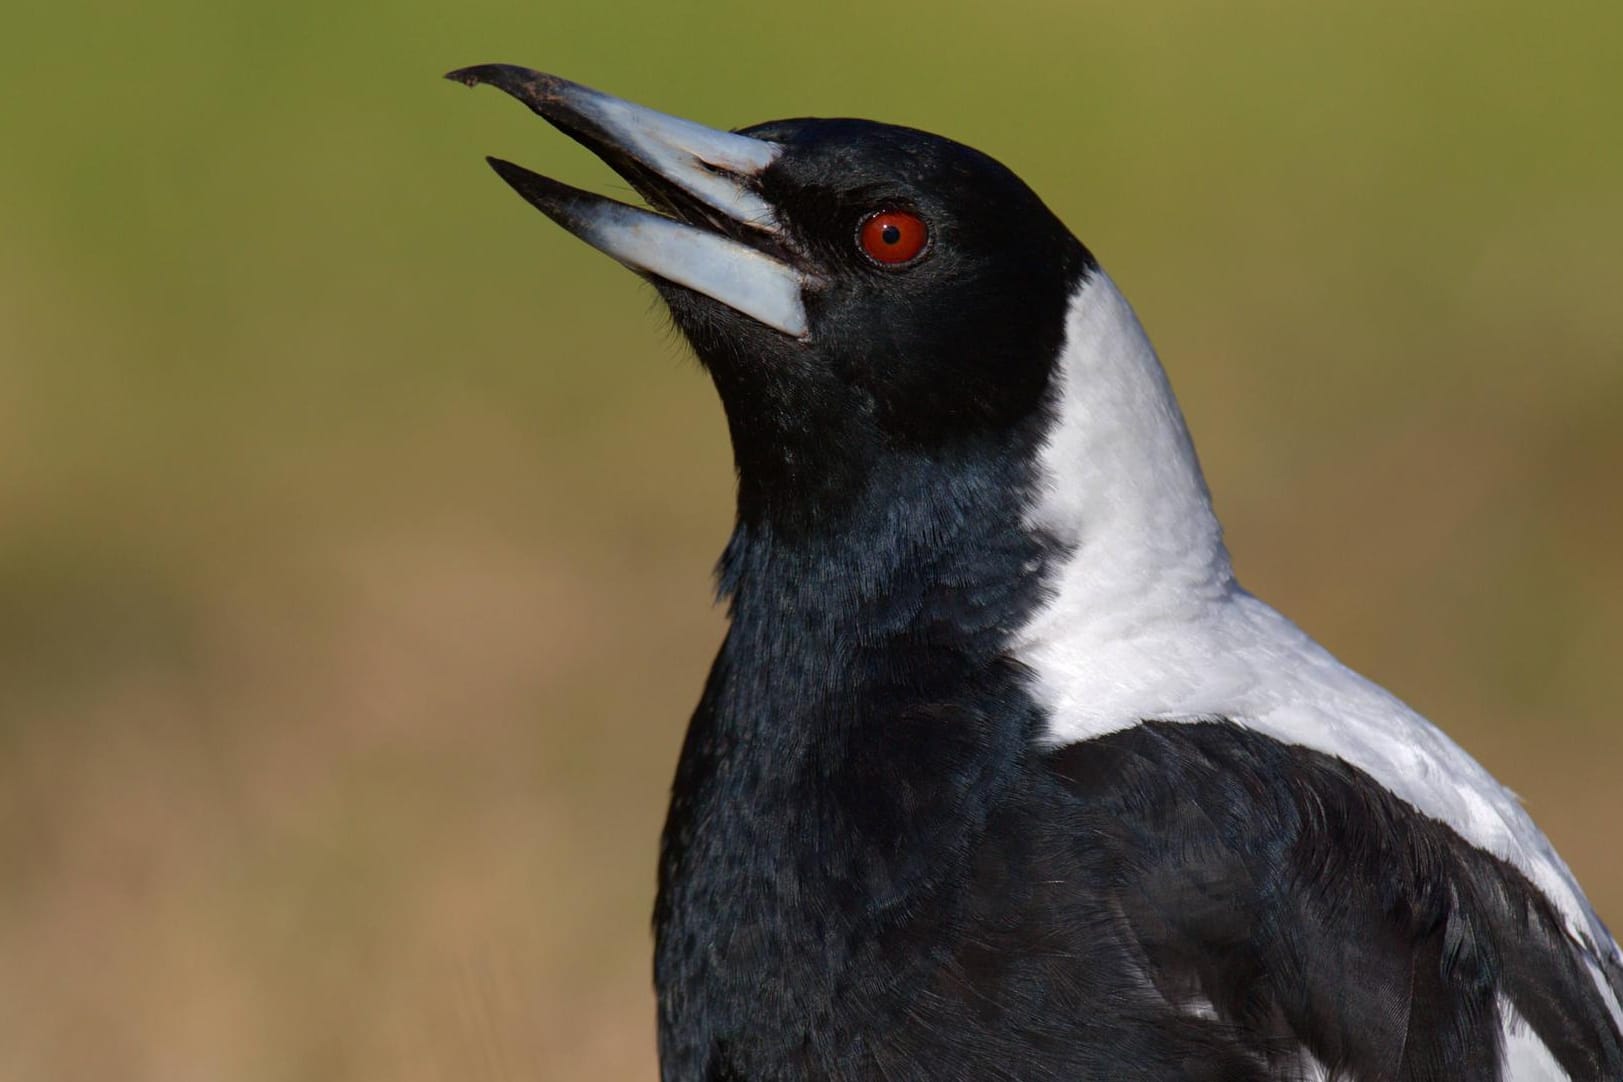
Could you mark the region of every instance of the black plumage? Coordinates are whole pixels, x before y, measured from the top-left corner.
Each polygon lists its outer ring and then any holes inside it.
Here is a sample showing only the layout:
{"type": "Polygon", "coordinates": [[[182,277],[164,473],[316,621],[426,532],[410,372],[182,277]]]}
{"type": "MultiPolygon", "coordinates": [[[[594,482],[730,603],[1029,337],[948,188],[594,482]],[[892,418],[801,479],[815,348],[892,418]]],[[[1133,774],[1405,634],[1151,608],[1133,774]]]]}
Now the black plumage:
{"type": "Polygon", "coordinates": [[[665,1077],[675,1079],[1251,1079],[1309,1077],[1304,1051],[1338,1078],[1428,1080],[1498,1077],[1501,993],[1576,1079],[1623,1078],[1623,1048],[1595,988],[1550,907],[1521,873],[1420,815],[1347,763],[1225,723],[1145,725],[1055,750],[1041,748],[1042,715],[1003,640],[1039,596],[1019,569],[1044,558],[1040,545],[1008,547],[1019,487],[989,476],[984,483],[907,485],[927,506],[892,505],[860,540],[808,552],[739,531],[723,565],[734,618],[682,751],[662,853],[656,960],[665,1077]],[[969,492],[980,498],[950,511],[938,505],[969,492]],[[901,524],[937,523],[926,536],[901,524]]]}
{"type": "MultiPolygon", "coordinates": [[[[1623,1042],[1606,996],[1623,997],[1616,948],[1574,927],[1524,870],[1418,810],[1357,764],[1250,728],[1245,717],[1135,715],[1077,742],[1055,741],[1052,708],[1016,646],[1070,563],[1089,560],[1089,523],[1060,538],[1032,514],[1053,481],[1039,466],[1061,412],[1058,366],[1074,331],[1067,314],[1100,273],[1092,256],[1019,178],[985,155],[925,132],[855,120],[782,120],[729,135],[670,120],[547,75],[491,65],[452,76],[500,86],[607,160],[661,213],[639,213],[500,162],[497,171],[538,208],[650,279],[717,386],[727,412],[738,474],[738,517],[719,574],[731,621],[681,752],[662,846],[655,925],[660,1057],[665,1082],[890,1082],[964,1080],[1502,1079],[1507,1026],[1518,1018],[1571,1080],[1623,1079],[1623,1042]],[[862,224],[878,212],[911,216],[930,243],[898,264],[863,253],[862,224]]],[[[1172,442],[1187,438],[1163,381],[1132,383],[1172,442]]]]}

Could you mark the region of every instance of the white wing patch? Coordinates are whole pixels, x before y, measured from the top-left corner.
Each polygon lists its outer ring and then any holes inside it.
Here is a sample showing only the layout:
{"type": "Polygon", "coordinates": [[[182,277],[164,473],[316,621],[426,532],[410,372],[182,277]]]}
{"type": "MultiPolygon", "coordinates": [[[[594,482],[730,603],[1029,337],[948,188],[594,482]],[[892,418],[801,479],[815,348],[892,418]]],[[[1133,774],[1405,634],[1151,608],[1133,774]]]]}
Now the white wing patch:
{"type": "MultiPolygon", "coordinates": [[[[1049,739],[1055,746],[1090,739],[1146,720],[1189,721],[1225,718],[1279,740],[1343,758],[1421,812],[1447,824],[1470,842],[1518,867],[1556,905],[1575,941],[1619,953],[1565,865],[1513,795],[1447,736],[1388,692],[1348,669],[1291,622],[1237,585],[1190,438],[1161,366],[1127,302],[1106,275],[1096,271],[1072,299],[1054,425],[1042,458],[1044,488],[1029,523],[1069,547],[1070,556],[1054,577],[1052,598],[1018,634],[1015,653],[1036,674],[1037,694],[1051,714],[1049,739]]],[[[1622,1028],[1623,1012],[1596,968],[1597,981],[1622,1028]]]]}
{"type": "Polygon", "coordinates": [[[1570,1082],[1570,1077],[1561,1067],[1549,1049],[1515,1012],[1508,1001],[1501,996],[1498,1001],[1499,1014],[1502,1021],[1503,1052],[1501,1072],[1501,1082],[1570,1082]]]}

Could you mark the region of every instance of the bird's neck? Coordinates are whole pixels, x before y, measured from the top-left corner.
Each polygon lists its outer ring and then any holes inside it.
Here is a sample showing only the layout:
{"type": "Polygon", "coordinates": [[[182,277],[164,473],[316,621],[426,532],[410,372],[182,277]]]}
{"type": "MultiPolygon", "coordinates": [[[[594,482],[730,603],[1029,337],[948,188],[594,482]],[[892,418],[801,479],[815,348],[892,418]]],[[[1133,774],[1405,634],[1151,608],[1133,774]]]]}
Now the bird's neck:
{"type": "Polygon", "coordinates": [[[1054,420],[1040,459],[1041,495],[1027,516],[1031,525],[1054,537],[1065,553],[1050,564],[1046,603],[1017,631],[1012,652],[1028,669],[1045,712],[1045,742],[1111,731],[1150,717],[1184,715],[1200,704],[1214,710],[1222,699],[1208,701],[1203,682],[1224,670],[1214,663],[1214,642],[1228,641],[1210,629],[1248,620],[1189,435],[1163,370],[1125,299],[1101,271],[1072,299],[1066,347],[1055,375],[1054,420]]]}
{"type": "Polygon", "coordinates": [[[786,919],[793,907],[778,892],[809,898],[849,891],[848,915],[887,909],[930,884],[988,803],[1001,771],[1029,746],[1038,728],[1020,666],[1008,657],[1009,635],[1041,606],[1046,542],[1023,526],[1034,457],[967,453],[960,456],[892,455],[873,465],[863,494],[830,529],[784,535],[767,523],[740,523],[721,564],[722,588],[729,598],[730,627],[689,730],[676,779],[666,839],[665,891],[704,891],[712,873],[732,879],[746,862],[761,876],[752,911],[786,919]],[[938,845],[921,836],[903,844],[905,834],[939,831],[938,845]]]}
{"type": "MultiPolygon", "coordinates": [[[[918,717],[944,704],[976,710],[986,686],[1023,701],[1032,642],[1063,647],[1078,631],[1146,612],[1168,621],[1233,590],[1227,552],[1187,430],[1163,370],[1128,304],[1103,272],[1094,270],[1073,297],[1046,407],[1024,428],[947,452],[889,453],[874,457],[835,513],[809,530],[803,517],[782,529],[769,518],[742,517],[721,564],[721,588],[730,601],[731,626],[690,734],[689,747],[723,748],[734,776],[759,775],[751,793],[772,793],[797,783],[807,770],[838,771],[856,745],[884,747],[900,717],[918,717]]],[[[694,759],[713,770],[713,755],[694,759]]]]}
{"type": "Polygon", "coordinates": [[[721,1035],[798,1055],[807,1032],[853,989],[908,987],[912,954],[878,960],[860,946],[945,911],[974,844],[1035,743],[1040,721],[1022,668],[1007,657],[1008,633],[1040,605],[1043,545],[1020,528],[1021,480],[1011,475],[969,485],[928,477],[930,462],[888,462],[873,480],[879,487],[833,533],[785,538],[764,527],[740,527],[722,564],[732,623],[686,737],[663,841],[655,923],[663,1056],[669,1063],[698,1063],[721,1035]]]}
{"type": "Polygon", "coordinates": [[[940,697],[967,667],[987,665],[1005,649],[1010,632],[1041,605],[1043,569],[1053,550],[1046,537],[1025,524],[1033,486],[1033,457],[987,454],[953,456],[892,454],[872,466],[861,494],[827,530],[780,532],[769,522],[740,523],[721,564],[722,591],[730,600],[731,628],[720,660],[732,671],[757,677],[726,687],[727,723],[744,728],[763,728],[774,735],[875,721],[850,715],[845,702],[904,704],[914,698],[940,697]]]}
{"type": "Polygon", "coordinates": [[[1051,424],[1040,455],[1038,498],[1026,516],[1029,526],[1051,536],[1069,555],[1054,568],[1055,606],[1073,620],[1112,617],[1150,605],[1175,607],[1229,591],[1233,578],[1219,523],[1179,405],[1156,354],[1126,299],[1102,270],[1095,270],[1073,297],[1067,319],[1066,345],[1055,370],[1051,424]]]}

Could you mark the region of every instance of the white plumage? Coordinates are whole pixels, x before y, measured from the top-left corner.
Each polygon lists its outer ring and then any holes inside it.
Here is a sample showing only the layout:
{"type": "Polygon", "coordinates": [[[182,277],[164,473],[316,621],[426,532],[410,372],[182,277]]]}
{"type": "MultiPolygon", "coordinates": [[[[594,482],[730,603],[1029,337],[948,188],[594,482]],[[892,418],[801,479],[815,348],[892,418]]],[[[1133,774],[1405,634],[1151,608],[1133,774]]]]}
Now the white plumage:
{"type": "MultiPolygon", "coordinates": [[[[1557,906],[1574,941],[1619,951],[1561,859],[1512,794],[1446,735],[1387,691],[1350,670],[1289,620],[1238,586],[1186,425],[1155,353],[1126,300],[1104,272],[1095,272],[1071,298],[1054,427],[1042,455],[1043,495],[1029,523],[1069,547],[1071,554],[1053,582],[1054,597],[1018,635],[1018,656],[1032,669],[1052,720],[1048,738],[1056,745],[1086,740],[1151,719],[1174,721],[1227,719],[1279,740],[1342,758],[1421,812],[1448,825],[1468,841],[1518,867],[1557,906]]],[[[1522,1025],[1506,1037],[1523,1068],[1506,1076],[1537,1078],[1532,1034],[1522,1025]]],[[[1597,970],[1590,966],[1615,1018],[1623,1025],[1623,1011],[1597,970]]]]}

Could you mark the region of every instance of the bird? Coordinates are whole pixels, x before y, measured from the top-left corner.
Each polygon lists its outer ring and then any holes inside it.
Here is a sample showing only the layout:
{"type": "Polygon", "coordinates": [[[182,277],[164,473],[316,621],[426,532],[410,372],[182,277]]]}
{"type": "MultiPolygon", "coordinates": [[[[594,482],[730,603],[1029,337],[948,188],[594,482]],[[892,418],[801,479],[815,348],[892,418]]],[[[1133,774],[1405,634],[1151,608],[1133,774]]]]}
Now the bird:
{"type": "Polygon", "coordinates": [[[549,219],[650,282],[718,391],[729,429],[736,475],[736,520],[716,572],[729,623],[680,749],[660,851],[653,925],[658,1054],[663,1082],[1045,1080],[1623,1080],[1623,955],[1566,866],[1514,796],[1450,738],[1388,691],[1356,673],[1237,581],[1191,437],[1160,360],[1126,299],[1090,251],[1009,167],[946,137],[870,120],[802,117],[722,131],[518,65],[486,64],[450,72],[450,80],[500,89],[597,155],[646,201],[633,207],[490,157],[495,173],[549,219]]]}

